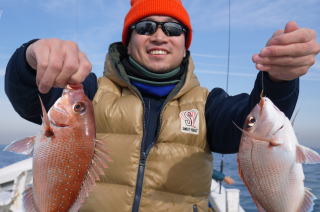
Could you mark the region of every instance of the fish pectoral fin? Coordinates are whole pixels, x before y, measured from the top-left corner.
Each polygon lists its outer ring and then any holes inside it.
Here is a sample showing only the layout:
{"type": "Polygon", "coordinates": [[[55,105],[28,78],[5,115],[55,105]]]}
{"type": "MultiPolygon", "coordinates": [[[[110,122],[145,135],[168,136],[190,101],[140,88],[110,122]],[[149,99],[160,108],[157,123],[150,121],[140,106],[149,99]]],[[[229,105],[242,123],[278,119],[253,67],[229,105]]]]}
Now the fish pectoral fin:
{"type": "Polygon", "coordinates": [[[32,212],[37,212],[36,206],[34,204],[33,197],[32,186],[30,186],[26,188],[22,195],[23,195],[23,203],[25,210],[25,211],[32,212]]]}
{"type": "Polygon", "coordinates": [[[316,152],[313,150],[309,148],[298,144],[296,147],[296,162],[301,163],[310,163],[308,164],[316,163],[320,163],[320,155],[316,152]]]}
{"type": "MultiPolygon", "coordinates": [[[[109,151],[106,147],[104,143],[105,143],[104,141],[95,139],[95,146],[96,152],[100,152],[103,153],[99,155],[101,155],[101,159],[103,159],[105,161],[112,162],[112,160],[109,155],[109,151]]],[[[104,163],[103,166],[105,168],[107,168],[108,167],[106,163],[104,163]]]]}
{"type": "Polygon", "coordinates": [[[314,200],[317,199],[315,195],[311,193],[309,188],[305,188],[305,193],[304,198],[299,207],[297,211],[302,212],[308,212],[313,211],[314,204],[314,200]]]}
{"type": "Polygon", "coordinates": [[[4,152],[5,151],[13,152],[26,155],[32,155],[33,151],[34,144],[37,136],[29,136],[31,137],[27,137],[20,140],[16,140],[14,141],[4,148],[4,152]]]}

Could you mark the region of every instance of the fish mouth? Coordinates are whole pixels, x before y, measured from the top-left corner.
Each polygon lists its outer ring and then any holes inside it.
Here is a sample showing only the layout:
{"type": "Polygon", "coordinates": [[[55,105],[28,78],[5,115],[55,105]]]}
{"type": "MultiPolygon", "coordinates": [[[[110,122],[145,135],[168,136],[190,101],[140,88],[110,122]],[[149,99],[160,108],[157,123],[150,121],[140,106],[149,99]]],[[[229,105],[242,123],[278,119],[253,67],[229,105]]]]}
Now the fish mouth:
{"type": "Polygon", "coordinates": [[[81,84],[69,84],[65,87],[70,90],[74,90],[83,89],[83,85],[81,84]]]}
{"type": "Polygon", "coordinates": [[[61,123],[58,123],[53,120],[50,120],[50,124],[53,126],[60,128],[70,127],[69,126],[69,125],[61,123]]]}
{"type": "MultiPolygon", "coordinates": [[[[59,123],[59,121],[57,121],[53,119],[52,120],[51,113],[49,113],[48,116],[49,120],[51,125],[56,127],[61,128],[67,127],[70,126],[64,123],[59,123]]],[[[64,115],[68,115],[68,113],[64,110],[58,107],[53,107],[53,110],[64,115]]]]}

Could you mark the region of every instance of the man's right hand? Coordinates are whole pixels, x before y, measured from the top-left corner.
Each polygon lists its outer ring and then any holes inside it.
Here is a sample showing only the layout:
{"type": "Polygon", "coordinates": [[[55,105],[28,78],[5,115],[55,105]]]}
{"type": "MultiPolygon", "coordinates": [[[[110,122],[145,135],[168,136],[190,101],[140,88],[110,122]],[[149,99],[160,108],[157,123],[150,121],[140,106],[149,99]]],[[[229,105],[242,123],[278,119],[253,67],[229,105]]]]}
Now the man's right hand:
{"type": "Polygon", "coordinates": [[[58,87],[63,88],[69,83],[73,84],[77,84],[82,83],[89,74],[91,72],[92,66],[90,62],[84,53],[80,51],[80,50],[75,42],[56,39],[52,38],[53,39],[42,39],[35,42],[28,46],[26,53],[26,58],[28,63],[32,68],[36,70],[36,80],[38,88],[41,93],[48,93],[52,87],[58,87]]]}

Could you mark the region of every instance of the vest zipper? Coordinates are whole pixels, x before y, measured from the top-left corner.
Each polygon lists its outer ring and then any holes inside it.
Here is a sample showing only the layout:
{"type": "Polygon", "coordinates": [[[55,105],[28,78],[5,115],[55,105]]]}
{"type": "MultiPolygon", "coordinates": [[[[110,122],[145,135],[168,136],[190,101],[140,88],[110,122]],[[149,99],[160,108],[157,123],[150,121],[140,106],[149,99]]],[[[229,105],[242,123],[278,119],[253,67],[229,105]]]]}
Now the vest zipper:
{"type": "Polygon", "coordinates": [[[141,156],[140,158],[138,171],[137,178],[135,193],[133,205],[132,210],[132,212],[138,212],[139,210],[140,203],[142,191],[142,187],[144,175],[145,168],[146,158],[147,157],[145,151],[141,156]]]}
{"type": "MultiPolygon", "coordinates": [[[[135,193],[134,200],[132,208],[132,212],[138,212],[139,210],[142,192],[143,183],[145,167],[148,151],[147,152],[143,151],[143,147],[145,142],[146,136],[146,126],[147,124],[144,116],[143,122],[143,136],[141,144],[141,150],[140,155],[139,166],[137,176],[135,193]]],[[[145,115],[146,106],[144,101],[142,97],[139,95],[143,104],[144,111],[144,115],[145,115]]],[[[147,109],[150,110],[150,101],[147,109]]]]}
{"type": "Polygon", "coordinates": [[[198,212],[198,208],[196,204],[194,204],[193,207],[193,212],[198,212]]]}
{"type": "MultiPolygon", "coordinates": [[[[134,198],[134,200],[132,208],[132,212],[138,212],[139,210],[142,192],[142,187],[146,162],[147,156],[154,144],[157,140],[159,136],[159,130],[162,117],[162,113],[166,105],[173,96],[176,95],[181,88],[176,86],[170,94],[168,95],[161,108],[157,129],[154,141],[151,146],[147,148],[146,152],[142,151],[142,147],[143,147],[145,141],[146,125],[145,121],[146,121],[144,116],[143,119],[143,138],[141,144],[141,149],[139,165],[137,176],[135,193],[134,198]]],[[[137,88],[136,88],[129,83],[129,89],[130,89],[135,92],[140,99],[143,105],[144,111],[143,115],[145,112],[146,106],[143,99],[143,98],[137,88]]],[[[150,109],[150,103],[149,101],[149,105],[148,109],[150,109]]],[[[196,212],[198,212],[197,206],[196,208],[196,212]]]]}

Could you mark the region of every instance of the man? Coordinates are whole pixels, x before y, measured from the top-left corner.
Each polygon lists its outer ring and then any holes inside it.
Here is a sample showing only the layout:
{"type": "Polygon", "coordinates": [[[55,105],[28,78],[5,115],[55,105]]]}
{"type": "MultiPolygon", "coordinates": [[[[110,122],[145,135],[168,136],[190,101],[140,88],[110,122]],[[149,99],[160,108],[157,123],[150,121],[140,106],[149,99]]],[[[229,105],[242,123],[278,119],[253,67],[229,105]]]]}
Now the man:
{"type": "Polygon", "coordinates": [[[188,13],[179,0],[131,0],[131,7],[124,21],[122,43],[111,44],[106,58],[104,76],[97,81],[95,75],[91,71],[90,63],[74,42],[55,39],[33,40],[21,46],[10,59],[6,73],[6,92],[16,111],[23,117],[39,124],[41,112],[38,99],[39,91],[47,110],[61,94],[62,88],[69,83],[83,83],[86,94],[92,99],[94,105],[98,139],[105,140],[113,160],[102,179],[95,187],[82,207],[81,211],[121,212],[130,211],[208,211],[208,194],[210,187],[212,172],[212,159],[211,152],[234,153],[238,151],[241,132],[233,125],[233,121],[242,127],[246,115],[259,100],[261,89],[261,80],[263,80],[266,94],[288,117],[292,115],[298,96],[298,77],[306,73],[313,63],[320,48],[313,30],[298,28],[294,22],[289,22],[283,31],[277,31],[260,53],[253,56],[253,61],[257,64],[257,68],[265,72],[264,77],[259,73],[254,87],[250,95],[244,94],[229,96],[221,89],[215,89],[208,93],[207,89],[201,87],[193,72],[194,67],[188,50],[192,39],[192,29],[188,13]]]}

